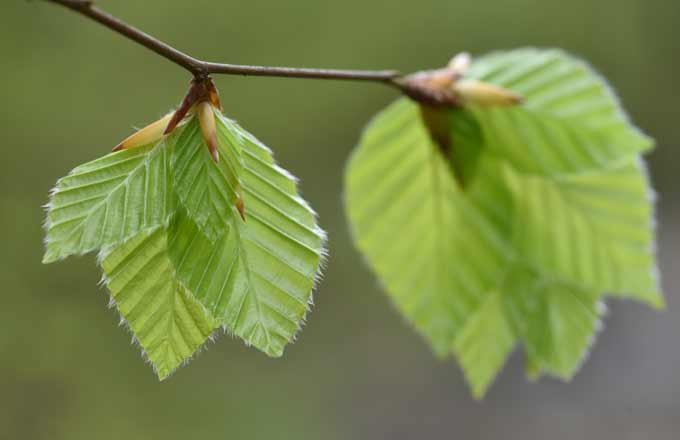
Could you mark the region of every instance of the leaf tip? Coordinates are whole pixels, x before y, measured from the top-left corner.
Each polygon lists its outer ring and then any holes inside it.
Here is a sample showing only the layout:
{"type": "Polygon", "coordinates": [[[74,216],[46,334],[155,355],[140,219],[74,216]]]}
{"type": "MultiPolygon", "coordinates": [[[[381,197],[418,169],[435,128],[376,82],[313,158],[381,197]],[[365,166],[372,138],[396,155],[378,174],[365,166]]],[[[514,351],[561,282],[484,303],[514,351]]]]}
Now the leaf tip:
{"type": "Polygon", "coordinates": [[[158,368],[154,365],[154,369],[158,380],[161,383],[167,381],[172,375],[174,371],[166,367],[158,368]]]}
{"type": "Polygon", "coordinates": [[[661,311],[666,310],[667,306],[665,298],[660,292],[649,299],[649,305],[654,309],[658,311],[661,311]]]}
{"type": "Polygon", "coordinates": [[[528,380],[532,382],[536,382],[541,377],[542,373],[542,368],[540,362],[532,356],[527,353],[525,364],[525,374],[528,380]]]}
{"type": "Polygon", "coordinates": [[[270,358],[278,359],[283,357],[285,350],[285,346],[281,345],[282,346],[272,347],[268,347],[265,352],[270,358]]]}
{"type": "Polygon", "coordinates": [[[484,398],[486,394],[487,388],[487,386],[479,386],[475,387],[472,387],[471,392],[473,399],[479,402],[481,402],[484,398]]]}
{"type": "Polygon", "coordinates": [[[58,261],[62,259],[64,257],[48,243],[47,246],[46,250],[42,258],[41,263],[44,264],[50,264],[58,261]]]}

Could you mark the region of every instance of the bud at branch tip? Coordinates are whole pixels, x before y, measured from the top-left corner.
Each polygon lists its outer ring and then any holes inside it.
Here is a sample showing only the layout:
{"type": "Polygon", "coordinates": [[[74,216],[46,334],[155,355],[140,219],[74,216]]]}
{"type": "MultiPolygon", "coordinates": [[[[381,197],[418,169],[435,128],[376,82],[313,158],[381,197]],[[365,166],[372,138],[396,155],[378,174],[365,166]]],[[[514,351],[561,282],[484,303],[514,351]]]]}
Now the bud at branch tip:
{"type": "Polygon", "coordinates": [[[127,138],[115,147],[113,151],[119,151],[125,149],[135,148],[153,143],[161,139],[164,133],[165,128],[172,117],[174,113],[169,113],[160,119],[139,130],[127,138]]]}
{"type": "Polygon", "coordinates": [[[219,159],[217,132],[214,113],[212,104],[208,101],[203,101],[197,104],[197,111],[202,134],[205,142],[214,161],[218,163],[219,159]]]}
{"type": "Polygon", "coordinates": [[[505,88],[492,84],[476,80],[463,80],[455,83],[453,89],[456,96],[463,104],[475,104],[483,106],[508,106],[520,104],[523,99],[521,96],[505,88]]]}

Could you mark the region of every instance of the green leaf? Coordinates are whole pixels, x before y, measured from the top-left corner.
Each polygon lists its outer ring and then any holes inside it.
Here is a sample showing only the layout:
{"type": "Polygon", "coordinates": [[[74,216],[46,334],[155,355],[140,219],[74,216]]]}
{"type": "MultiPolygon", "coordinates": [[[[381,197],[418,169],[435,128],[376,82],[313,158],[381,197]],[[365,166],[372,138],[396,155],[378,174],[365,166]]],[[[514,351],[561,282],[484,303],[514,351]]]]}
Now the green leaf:
{"type": "MultiPolygon", "coordinates": [[[[459,159],[470,155],[465,151],[479,151],[489,163],[489,157],[500,159],[501,165],[493,170],[487,170],[483,181],[477,183],[485,189],[472,194],[477,203],[482,202],[484,211],[504,236],[513,236],[513,248],[552,276],[567,278],[585,289],[638,299],[654,307],[663,307],[654,252],[653,197],[644,164],[629,146],[643,138],[647,149],[652,142],[630,125],[609,87],[584,64],[557,50],[524,49],[481,57],[471,68],[470,76],[511,88],[525,96],[527,102],[520,108],[463,109],[452,112],[452,132],[459,159]],[[595,128],[604,130],[609,139],[623,139],[599,168],[577,167],[567,173],[564,168],[544,165],[552,161],[542,153],[554,150],[552,139],[561,128],[532,131],[530,123],[519,121],[507,126],[489,116],[513,113],[519,111],[532,112],[541,121],[562,118],[568,128],[582,130],[584,138],[595,128]],[[481,139],[476,133],[476,126],[469,118],[474,115],[488,124],[481,139]],[[522,134],[521,145],[535,145],[537,152],[515,144],[517,132],[522,134]],[[525,161],[518,161],[516,154],[525,154],[525,161]],[[509,231],[508,217],[514,218],[509,231]],[[508,197],[513,200],[514,208],[508,204],[508,197]],[[512,133],[502,130],[510,126],[512,133]],[[507,186],[515,194],[507,194],[507,186]]],[[[566,152],[578,151],[577,137],[564,146],[566,152]]],[[[596,151],[607,142],[599,141],[590,145],[590,151],[596,151]]],[[[478,168],[477,160],[463,163],[469,168],[478,168]]]]}
{"type": "MultiPolygon", "coordinates": [[[[311,300],[312,291],[322,260],[325,235],[316,223],[314,213],[298,194],[294,178],[276,165],[270,151],[244,130],[225,118],[226,123],[220,126],[234,139],[240,139],[243,158],[241,181],[246,211],[246,222],[238,214],[223,217],[223,231],[214,242],[205,234],[187,211],[180,210],[171,227],[171,255],[176,265],[178,277],[222,324],[249,344],[272,356],[281,356],[286,344],[292,340],[303,319],[311,300]]],[[[178,145],[179,148],[206,150],[205,146],[196,144],[178,145]]],[[[215,180],[217,187],[228,183],[215,180]]],[[[207,167],[217,167],[215,163],[207,163],[207,167]]]]}
{"type": "Polygon", "coordinates": [[[471,314],[485,299],[486,293],[494,287],[503,270],[508,251],[489,223],[458,187],[447,163],[421,123],[417,107],[406,100],[399,100],[378,116],[364,133],[359,147],[352,156],[346,174],[346,207],[355,240],[400,310],[429,341],[437,354],[443,357],[450,353],[456,334],[471,314]]]}
{"type": "Polygon", "coordinates": [[[180,200],[190,216],[203,232],[212,240],[217,240],[237,213],[235,208],[239,193],[242,164],[241,142],[236,131],[232,129],[233,122],[218,113],[215,117],[218,129],[217,134],[220,159],[217,163],[213,160],[205,143],[197,117],[193,117],[187,122],[180,135],[176,137],[173,159],[173,173],[175,181],[175,190],[180,200]]]}
{"type": "Polygon", "coordinates": [[[370,122],[346,171],[346,208],[356,243],[402,313],[428,341],[439,356],[455,353],[475,396],[482,397],[518,340],[527,350],[527,373],[534,378],[544,372],[569,380],[578,369],[593,342],[603,308],[599,299],[606,293],[638,299],[656,307],[663,305],[655,267],[653,213],[648,180],[639,154],[651,148],[651,141],[630,125],[606,84],[584,65],[561,52],[528,49],[484,57],[471,66],[470,77],[494,83],[524,95],[526,102],[518,107],[490,108],[472,107],[450,111],[452,151],[444,152],[432,141],[417,105],[401,98],[370,122]]]}
{"type": "Polygon", "coordinates": [[[510,172],[506,173],[507,182],[516,195],[514,247],[536,266],[552,276],[570,280],[584,289],[630,297],[643,301],[654,307],[663,307],[663,298],[659,289],[654,250],[653,214],[648,182],[641,162],[638,158],[595,174],[576,174],[552,179],[510,172]]]}
{"type": "Polygon", "coordinates": [[[106,283],[119,310],[160,378],[164,379],[198,350],[215,328],[222,326],[271,356],[280,356],[301,325],[312,299],[312,292],[323,259],[325,234],[317,225],[314,212],[299,195],[295,178],[276,164],[270,150],[235,123],[215,110],[219,160],[215,162],[208,151],[196,116],[191,116],[157,144],[123,150],[79,167],[59,182],[49,208],[46,262],[73,254],[99,249],[106,283]],[[246,221],[240,217],[236,201],[243,197],[246,221]]]}
{"type": "Polygon", "coordinates": [[[457,336],[453,348],[469,382],[474,396],[478,398],[483,396],[518,340],[522,340],[527,354],[527,375],[536,378],[543,370],[565,380],[571,379],[588,353],[596,332],[600,326],[600,318],[605,308],[596,294],[568,284],[545,277],[528,266],[511,265],[499,286],[499,290],[490,292],[485,300],[469,318],[457,336]]]}
{"type": "Polygon", "coordinates": [[[506,292],[495,291],[488,294],[486,299],[471,315],[457,336],[453,345],[453,349],[464,371],[474,397],[479,398],[483,396],[513,348],[517,339],[504,305],[504,296],[506,292]]]}
{"type": "Polygon", "coordinates": [[[653,142],[630,123],[614,94],[604,80],[587,65],[559,50],[520,49],[507,52],[494,53],[480,58],[471,66],[468,77],[502,86],[524,97],[524,104],[516,107],[474,108],[470,110],[480,122],[490,150],[506,159],[522,171],[552,176],[561,173],[574,173],[600,169],[616,162],[624,161],[651,149],[653,142]]]}
{"type": "Polygon", "coordinates": [[[170,177],[168,148],[164,140],[155,144],[113,153],[75,168],[69,175],[59,180],[48,205],[48,215],[46,225],[46,251],[43,262],[48,263],[76,254],[82,254],[122,242],[143,230],[157,226],[165,222],[172,209],[169,196],[170,177]]]}
{"type": "Polygon", "coordinates": [[[604,306],[601,302],[597,291],[587,291],[579,286],[547,277],[526,266],[515,265],[511,269],[503,282],[504,297],[507,315],[517,335],[523,339],[527,354],[527,369],[530,376],[537,377],[542,369],[568,381],[575,374],[589,350],[596,332],[600,326],[600,318],[604,311],[604,306]]]}
{"type": "Polygon", "coordinates": [[[449,123],[453,145],[451,150],[447,157],[450,164],[462,187],[467,188],[475,180],[484,152],[484,141],[481,127],[474,115],[469,111],[465,109],[455,109],[449,111],[449,123]]]}
{"type": "Polygon", "coordinates": [[[162,226],[141,233],[112,250],[104,252],[101,264],[105,274],[105,280],[116,306],[148,358],[161,381],[167,378],[176,368],[189,359],[200,346],[204,344],[218,324],[185,287],[178,281],[173,264],[169,257],[167,228],[162,226]]]}

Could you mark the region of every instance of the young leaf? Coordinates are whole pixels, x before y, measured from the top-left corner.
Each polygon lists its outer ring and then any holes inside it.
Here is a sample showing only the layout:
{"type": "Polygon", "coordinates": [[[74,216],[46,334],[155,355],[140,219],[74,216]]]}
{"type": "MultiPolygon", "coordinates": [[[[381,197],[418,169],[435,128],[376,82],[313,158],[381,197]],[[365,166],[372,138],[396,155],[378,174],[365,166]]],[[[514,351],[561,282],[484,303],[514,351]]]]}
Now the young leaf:
{"type": "Polygon", "coordinates": [[[194,116],[188,120],[180,135],[175,137],[175,144],[173,160],[173,174],[175,181],[175,191],[188,214],[203,232],[213,241],[218,240],[230,223],[236,213],[234,209],[240,198],[242,163],[241,141],[229,127],[232,123],[220,114],[212,115],[216,119],[219,160],[215,161],[206,143],[198,117],[194,116]]]}
{"type": "MultiPolygon", "coordinates": [[[[479,207],[500,233],[512,241],[512,246],[534,266],[539,267],[548,276],[570,280],[582,289],[636,299],[656,308],[663,308],[664,302],[659,283],[654,251],[653,200],[644,164],[639,157],[596,173],[576,174],[550,178],[541,175],[520,173],[513,167],[491,155],[485,155],[479,167],[484,178],[476,180],[467,191],[470,199],[479,207]]],[[[463,149],[473,148],[474,144],[469,137],[459,136],[458,146],[463,149]]]]}
{"type": "Polygon", "coordinates": [[[648,182],[640,159],[636,158],[597,173],[578,174],[553,178],[509,172],[505,173],[507,184],[516,195],[514,247],[534,265],[540,265],[545,272],[559,278],[568,279],[585,289],[631,297],[645,302],[654,307],[663,307],[663,300],[658,283],[653,246],[654,240],[652,209],[648,182]]]}
{"type": "Polygon", "coordinates": [[[600,324],[600,318],[605,310],[597,291],[588,291],[576,286],[547,277],[526,266],[517,265],[511,269],[502,284],[503,288],[506,314],[513,327],[516,334],[523,339],[527,354],[527,369],[530,376],[537,377],[543,369],[567,381],[574,375],[586,355],[600,324]]]}
{"type": "Polygon", "coordinates": [[[526,98],[521,107],[474,107],[451,110],[451,149],[447,153],[430,135],[417,106],[402,99],[389,107],[371,122],[350,162],[346,175],[346,207],[357,244],[399,308],[442,356],[452,352],[458,357],[475,396],[482,396],[518,339],[526,346],[529,375],[536,376],[544,371],[568,380],[573,375],[589,349],[601,316],[600,296],[607,293],[625,295],[658,307],[664,303],[658,286],[653,250],[654,234],[649,185],[638,154],[650,148],[651,142],[628,122],[605,84],[582,64],[557,51],[522,50],[482,58],[471,66],[469,77],[497,84],[526,98]]]}
{"type": "Polygon", "coordinates": [[[489,223],[458,187],[447,163],[421,123],[417,106],[405,100],[399,100],[378,116],[365,132],[359,147],[352,156],[346,173],[346,208],[357,245],[377,273],[399,309],[429,341],[437,354],[443,357],[450,353],[456,335],[466,320],[484,299],[487,292],[494,288],[508,258],[507,246],[499,238],[489,223]]]}
{"type": "Polygon", "coordinates": [[[161,226],[141,233],[110,251],[103,251],[101,264],[105,275],[105,282],[122,317],[129,327],[161,380],[167,378],[175,369],[192,356],[197,349],[206,341],[218,324],[195,298],[177,279],[174,267],[169,257],[167,227],[161,226]]]}
{"type": "MultiPolygon", "coordinates": [[[[286,344],[292,340],[307,310],[322,258],[325,235],[316,223],[314,213],[298,194],[294,178],[276,165],[269,150],[232,121],[219,116],[220,139],[237,139],[244,163],[239,178],[242,185],[246,222],[236,213],[233,206],[222,205],[225,212],[220,218],[222,231],[215,239],[199,227],[188,209],[179,211],[171,226],[170,252],[177,269],[177,275],[214,316],[232,332],[271,356],[281,356],[286,344]]],[[[181,144],[177,143],[178,154],[194,155],[207,154],[206,147],[198,143],[181,144]]],[[[209,171],[220,166],[212,161],[205,161],[206,172],[217,177],[213,183],[217,188],[228,185],[226,174],[209,171]]],[[[190,121],[186,129],[191,130],[194,124],[190,121]]]]}
{"type": "Polygon", "coordinates": [[[77,167],[67,176],[59,180],[48,205],[48,215],[46,225],[46,251],[43,262],[48,263],[73,255],[82,254],[122,242],[141,231],[164,223],[171,212],[169,160],[168,147],[164,139],[148,145],[116,152],[77,167]]]}
{"type": "Polygon", "coordinates": [[[207,104],[199,114],[192,113],[167,136],[152,145],[138,146],[139,139],[155,138],[163,124],[156,123],[150,131],[143,131],[123,142],[116,152],[77,168],[59,183],[49,207],[46,262],[77,253],[100,249],[106,283],[119,310],[160,378],[164,379],[197,350],[216,327],[223,326],[270,356],[281,356],[286,344],[292,340],[307,311],[324,252],[325,233],[317,226],[314,212],[298,194],[295,178],[276,165],[270,150],[237,125],[207,104]]]}
{"type": "Polygon", "coordinates": [[[516,343],[517,337],[506,311],[504,303],[504,292],[494,291],[488,294],[484,300],[469,317],[455,339],[453,346],[453,350],[462,366],[473,395],[477,398],[482,397],[500,369],[516,343]]]}
{"type": "Polygon", "coordinates": [[[630,123],[609,86],[588,65],[558,50],[519,49],[507,52],[500,52],[481,57],[471,65],[466,77],[491,83],[513,91],[524,98],[523,105],[511,107],[472,107],[471,110],[480,123],[489,148],[522,171],[554,176],[560,173],[575,173],[600,169],[650,150],[654,143],[630,123]]]}
{"type": "Polygon", "coordinates": [[[516,264],[510,266],[499,285],[498,291],[491,291],[483,302],[471,315],[455,339],[453,350],[459,360],[475,397],[482,397],[502,366],[518,339],[523,341],[527,355],[527,374],[534,378],[539,376],[543,370],[568,381],[574,375],[586,355],[600,324],[600,317],[604,309],[596,293],[585,291],[578,287],[546,277],[528,266],[516,264]]]}

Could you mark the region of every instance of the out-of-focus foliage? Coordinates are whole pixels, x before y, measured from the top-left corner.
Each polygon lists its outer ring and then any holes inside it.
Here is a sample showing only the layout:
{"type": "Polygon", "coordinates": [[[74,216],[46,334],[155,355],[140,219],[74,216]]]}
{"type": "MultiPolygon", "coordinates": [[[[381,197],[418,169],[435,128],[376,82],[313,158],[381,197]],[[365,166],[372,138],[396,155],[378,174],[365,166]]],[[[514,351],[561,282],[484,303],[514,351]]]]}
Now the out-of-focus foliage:
{"type": "Polygon", "coordinates": [[[357,243],[401,311],[430,342],[438,355],[456,354],[476,397],[482,396],[518,340],[526,347],[529,374],[534,377],[546,372],[569,380],[582,362],[600,321],[602,294],[614,293],[639,299],[657,307],[662,305],[654,253],[653,209],[646,175],[639,154],[650,149],[653,143],[631,126],[606,84],[584,64],[559,51],[526,49],[484,56],[475,61],[466,77],[501,86],[524,97],[522,105],[506,107],[476,107],[450,111],[451,151],[445,151],[430,137],[417,106],[402,99],[379,115],[366,130],[348,168],[346,206],[357,243]],[[476,172],[464,182],[457,181],[453,169],[467,170],[474,165],[476,172]]]}

